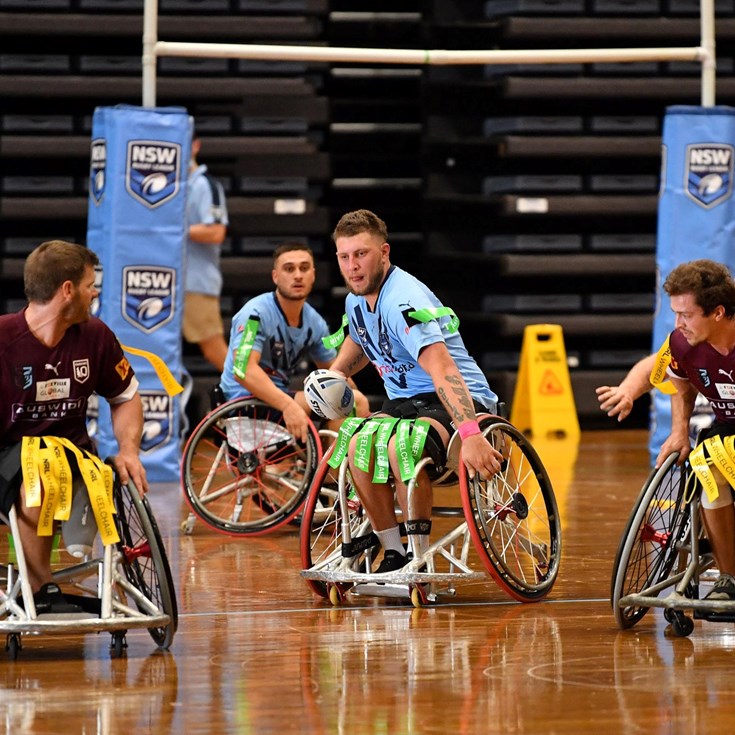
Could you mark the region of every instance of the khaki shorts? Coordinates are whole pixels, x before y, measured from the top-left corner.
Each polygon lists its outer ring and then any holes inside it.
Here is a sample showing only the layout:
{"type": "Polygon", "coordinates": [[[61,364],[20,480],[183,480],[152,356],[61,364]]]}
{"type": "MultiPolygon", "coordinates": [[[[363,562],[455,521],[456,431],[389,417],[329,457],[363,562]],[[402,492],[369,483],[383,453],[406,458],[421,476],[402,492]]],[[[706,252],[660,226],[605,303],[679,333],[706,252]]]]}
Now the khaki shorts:
{"type": "Polygon", "coordinates": [[[220,302],[218,297],[199,293],[186,293],[185,297],[182,330],[183,336],[188,342],[197,343],[219,335],[224,335],[224,328],[220,311],[220,302]]]}

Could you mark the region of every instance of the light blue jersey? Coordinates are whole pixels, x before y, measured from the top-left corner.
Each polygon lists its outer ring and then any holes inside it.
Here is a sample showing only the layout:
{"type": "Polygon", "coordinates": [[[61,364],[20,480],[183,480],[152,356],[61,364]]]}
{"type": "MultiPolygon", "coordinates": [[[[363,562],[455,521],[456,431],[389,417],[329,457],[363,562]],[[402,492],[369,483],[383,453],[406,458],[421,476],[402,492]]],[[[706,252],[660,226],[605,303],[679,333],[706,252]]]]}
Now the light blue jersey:
{"type": "Polygon", "coordinates": [[[363,350],[382,378],[389,399],[409,398],[421,393],[436,392],[431,377],[418,365],[418,357],[422,349],[437,342],[445,343],[466,384],[473,399],[493,411],[498,398],[490,388],[483,373],[468,352],[458,332],[451,333],[445,328],[451,317],[445,316],[423,323],[409,316],[409,312],[442,307],[441,302],[422,282],[396,266],[392,266],[382,285],[374,311],[371,311],[364,297],[351,294],[346,298],[346,309],[349,320],[349,335],[363,350]]]}
{"type": "MultiPolygon", "coordinates": [[[[187,225],[198,224],[219,224],[228,225],[228,217],[223,187],[220,183],[207,174],[207,167],[201,164],[189,175],[187,201],[187,225]]],[[[220,269],[220,246],[195,242],[187,237],[186,279],[185,291],[215,296],[219,296],[222,285],[222,277],[220,269]]]]}
{"type": "Polygon", "coordinates": [[[249,395],[248,391],[233,376],[234,354],[240,343],[247,323],[251,319],[257,322],[257,332],[251,349],[261,353],[259,365],[271,378],[275,385],[287,392],[291,378],[305,358],[321,363],[331,362],[336,356],[336,351],[325,347],[321,341],[329,332],[326,322],[316,310],[306,302],[303,308],[300,325],[296,327],[290,326],[278,302],[275,291],[262,294],[248,301],[233,318],[228,353],[220,383],[226,399],[249,395]]]}

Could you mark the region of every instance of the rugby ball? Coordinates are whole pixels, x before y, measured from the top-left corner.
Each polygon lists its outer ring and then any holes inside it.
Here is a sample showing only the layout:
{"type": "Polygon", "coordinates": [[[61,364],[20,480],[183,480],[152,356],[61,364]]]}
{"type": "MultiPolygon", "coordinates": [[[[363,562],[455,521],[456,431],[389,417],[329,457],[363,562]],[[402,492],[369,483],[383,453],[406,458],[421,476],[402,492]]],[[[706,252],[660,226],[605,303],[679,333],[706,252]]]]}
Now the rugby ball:
{"type": "Polygon", "coordinates": [[[309,373],[304,382],[304,392],[307,403],[318,416],[328,419],[340,419],[350,415],[354,405],[354,394],[346,379],[340,374],[327,369],[318,369],[309,373]]]}

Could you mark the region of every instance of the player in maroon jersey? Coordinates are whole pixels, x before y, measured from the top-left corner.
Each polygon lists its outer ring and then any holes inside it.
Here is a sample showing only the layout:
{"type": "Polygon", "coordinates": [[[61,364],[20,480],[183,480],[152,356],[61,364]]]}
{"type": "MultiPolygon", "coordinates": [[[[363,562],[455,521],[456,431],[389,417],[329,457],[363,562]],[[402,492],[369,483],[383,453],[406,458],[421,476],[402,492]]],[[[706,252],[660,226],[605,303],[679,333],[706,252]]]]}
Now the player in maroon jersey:
{"type": "MultiPolygon", "coordinates": [[[[679,463],[683,463],[692,450],[690,442],[690,422],[698,394],[707,399],[714,414],[714,423],[698,435],[699,444],[712,436],[735,436],[735,282],[726,266],[707,259],[701,259],[679,265],[670,274],[664,284],[675,319],[675,329],[668,340],[672,359],[666,373],[678,391],[672,395],[672,431],[661,447],[656,462],[658,467],[671,452],[680,452],[679,463]]],[[[717,482],[719,495],[714,501],[702,494],[701,503],[706,531],[720,572],[719,577],[707,598],[714,600],[735,600],[735,510],[730,484],[713,463],[711,469],[717,482]]],[[[657,361],[657,355],[650,355],[635,365],[619,386],[602,386],[596,389],[601,409],[621,420],[630,413],[634,400],[652,388],[649,377],[657,361]]]]}
{"type": "MultiPolygon", "coordinates": [[[[113,428],[119,447],[114,463],[121,483],[131,480],[143,494],[148,490],[145,470],[139,458],[143,421],[142,403],[137,391],[138,382],[114,334],[103,322],[90,316],[90,306],[97,295],[94,266],[98,264],[97,256],[85,247],[61,241],[50,241],[40,245],[28,256],[24,269],[24,284],[28,305],[20,312],[0,317],[0,508],[6,515],[15,502],[31,588],[37,601],[37,612],[74,612],[51,579],[50,556],[53,537],[37,535],[40,507],[27,507],[21,472],[21,441],[24,436],[54,436],[68,439],[81,448],[94,452],[95,447],[87,432],[86,413],[88,397],[95,392],[110,402],[113,428]]],[[[72,470],[77,463],[70,459],[72,470]]]]}

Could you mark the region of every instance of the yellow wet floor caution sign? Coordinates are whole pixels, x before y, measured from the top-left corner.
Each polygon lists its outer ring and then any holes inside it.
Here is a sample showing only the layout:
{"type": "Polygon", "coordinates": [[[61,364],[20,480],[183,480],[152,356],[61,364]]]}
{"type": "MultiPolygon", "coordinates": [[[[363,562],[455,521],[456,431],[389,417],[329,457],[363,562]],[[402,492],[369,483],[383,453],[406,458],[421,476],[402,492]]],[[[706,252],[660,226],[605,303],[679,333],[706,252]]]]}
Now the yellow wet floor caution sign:
{"type": "Polygon", "coordinates": [[[537,437],[557,436],[578,439],[580,434],[579,422],[573,395],[561,325],[540,324],[525,326],[518,376],[513,399],[510,421],[521,431],[537,437]]]}

